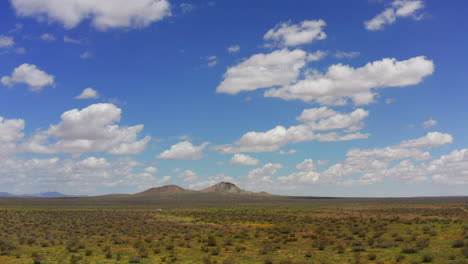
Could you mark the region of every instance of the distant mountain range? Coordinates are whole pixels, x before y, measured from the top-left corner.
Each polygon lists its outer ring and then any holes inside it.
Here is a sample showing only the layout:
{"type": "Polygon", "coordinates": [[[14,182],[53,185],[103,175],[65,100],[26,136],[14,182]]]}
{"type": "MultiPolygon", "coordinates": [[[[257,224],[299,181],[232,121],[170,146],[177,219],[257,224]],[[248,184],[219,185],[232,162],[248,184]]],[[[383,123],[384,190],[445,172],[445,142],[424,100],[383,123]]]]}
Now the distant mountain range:
{"type": "Polygon", "coordinates": [[[218,206],[229,204],[272,204],[277,205],[308,204],[312,203],[325,205],[338,203],[336,202],[353,204],[360,203],[373,203],[380,204],[408,202],[417,203],[431,203],[448,202],[467,203],[468,196],[462,197],[413,197],[391,198],[349,198],[306,196],[291,196],[275,195],[264,192],[254,192],[243,190],[234,184],[229,182],[222,182],[198,191],[185,189],[176,185],[169,185],[153,188],[134,194],[112,194],[96,196],[68,196],[62,193],[54,192],[39,193],[30,195],[16,195],[5,192],[0,193],[0,205],[23,205],[70,206],[117,206],[121,205],[126,206],[147,206],[161,208],[165,207],[218,206]]]}
{"type": "Polygon", "coordinates": [[[7,192],[0,192],[0,197],[68,197],[68,195],[57,192],[49,192],[30,194],[24,194],[20,195],[16,194],[12,194],[7,192]]]}
{"type": "MultiPolygon", "coordinates": [[[[271,195],[265,192],[257,193],[243,190],[234,184],[229,182],[221,182],[219,183],[204,189],[198,191],[185,189],[179,186],[175,185],[169,185],[158,187],[151,188],[142,192],[134,194],[112,194],[100,196],[95,196],[96,198],[103,197],[125,197],[129,198],[132,197],[136,198],[166,196],[179,196],[185,194],[190,194],[194,195],[199,194],[217,194],[236,195],[259,196],[266,196],[271,195]]],[[[71,197],[71,196],[57,192],[46,192],[40,193],[19,195],[6,192],[0,192],[0,197],[47,197],[51,198],[58,197],[71,197]]]]}

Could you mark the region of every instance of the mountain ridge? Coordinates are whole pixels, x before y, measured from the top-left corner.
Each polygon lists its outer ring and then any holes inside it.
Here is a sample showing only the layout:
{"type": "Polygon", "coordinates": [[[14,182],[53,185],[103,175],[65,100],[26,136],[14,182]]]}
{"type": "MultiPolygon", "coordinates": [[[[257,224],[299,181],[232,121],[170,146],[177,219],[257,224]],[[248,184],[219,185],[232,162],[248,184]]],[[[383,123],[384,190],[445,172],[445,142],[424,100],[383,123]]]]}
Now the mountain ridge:
{"type": "Polygon", "coordinates": [[[140,196],[163,195],[191,194],[210,194],[208,193],[217,194],[221,194],[244,195],[271,195],[271,194],[264,192],[257,193],[249,191],[243,190],[233,183],[229,182],[221,182],[200,190],[191,190],[183,188],[177,185],[166,185],[158,187],[154,187],[138,193],[134,194],[134,196],[140,196]]]}

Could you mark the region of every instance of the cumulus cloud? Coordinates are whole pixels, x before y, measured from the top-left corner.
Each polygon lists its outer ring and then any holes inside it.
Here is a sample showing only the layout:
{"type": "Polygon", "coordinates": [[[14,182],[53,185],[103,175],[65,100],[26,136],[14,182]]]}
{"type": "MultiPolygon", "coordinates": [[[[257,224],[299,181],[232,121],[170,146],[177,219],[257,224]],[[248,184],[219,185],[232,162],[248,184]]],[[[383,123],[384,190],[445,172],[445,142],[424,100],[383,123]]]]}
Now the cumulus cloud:
{"type": "Polygon", "coordinates": [[[396,0],[391,3],[391,6],[370,20],[364,23],[367,30],[375,31],[384,29],[385,25],[389,25],[394,23],[398,17],[410,17],[416,20],[421,19],[421,15],[417,15],[417,12],[423,8],[424,8],[424,2],[421,0],[396,0]]]}
{"type": "Polygon", "coordinates": [[[298,171],[291,174],[287,176],[278,177],[279,182],[284,183],[309,184],[314,183],[318,181],[320,179],[320,175],[319,173],[315,171],[315,165],[312,159],[305,159],[305,160],[297,165],[296,168],[298,171]]]}
{"type": "Polygon", "coordinates": [[[383,181],[386,178],[408,182],[414,182],[432,180],[439,183],[452,184],[468,184],[468,150],[457,150],[438,159],[433,159],[431,154],[420,148],[440,146],[448,143],[452,141],[452,136],[436,132],[432,132],[424,137],[416,139],[404,141],[397,145],[382,148],[366,149],[352,149],[347,152],[346,157],[343,161],[336,163],[321,171],[317,171],[315,165],[312,160],[305,160],[295,167],[298,171],[286,176],[278,177],[279,182],[287,185],[296,186],[303,184],[328,184],[349,186],[356,185],[368,185],[383,181]]]}
{"type": "Polygon", "coordinates": [[[194,182],[199,179],[198,174],[191,170],[186,170],[181,172],[176,176],[179,178],[183,180],[183,182],[187,183],[188,182],[194,182]]]}
{"type": "Polygon", "coordinates": [[[364,125],[362,121],[369,115],[369,112],[363,109],[357,109],[351,113],[345,114],[335,111],[326,107],[307,109],[296,119],[304,123],[287,128],[283,126],[278,126],[265,132],[260,132],[252,131],[245,134],[237,141],[233,145],[218,146],[217,149],[224,153],[255,152],[272,152],[276,151],[283,146],[292,143],[296,143],[315,140],[322,141],[342,141],[367,138],[370,134],[354,133],[362,129],[364,125]],[[329,131],[331,130],[343,130],[338,132],[334,131],[329,133],[320,134],[315,131],[329,131]]]}
{"type": "Polygon", "coordinates": [[[23,64],[15,68],[11,76],[3,76],[1,79],[2,84],[12,88],[15,84],[22,83],[28,85],[31,91],[41,91],[44,87],[49,86],[54,86],[55,82],[54,81],[55,77],[39,69],[36,65],[30,64],[23,64]]]}
{"type": "Polygon", "coordinates": [[[60,124],[51,125],[48,130],[37,132],[32,138],[25,141],[22,145],[24,151],[29,152],[49,154],[58,153],[63,153],[80,154],[88,152],[105,152],[116,155],[137,154],[142,152],[152,137],[147,136],[140,140],[137,139],[144,126],[140,125],[129,127],[121,127],[117,124],[120,120],[122,110],[114,105],[106,103],[104,104],[94,104],[81,110],[75,109],[62,113],[60,124]]]}
{"type": "Polygon", "coordinates": [[[6,187],[15,192],[31,192],[41,190],[45,191],[53,189],[69,194],[99,194],[99,190],[103,188],[117,188],[126,190],[135,193],[135,189],[140,190],[146,189],[150,186],[157,186],[170,180],[169,176],[158,178],[154,176],[157,172],[157,168],[153,167],[143,167],[141,163],[129,158],[121,158],[113,161],[109,161],[102,157],[96,157],[92,156],[81,160],[54,157],[50,158],[22,158],[14,157],[0,159],[0,188],[6,187]]]}
{"type": "Polygon", "coordinates": [[[203,150],[209,145],[208,141],[199,146],[195,146],[188,141],[183,141],[171,146],[171,148],[165,151],[158,155],[158,158],[162,159],[171,160],[198,160],[204,157],[203,150]]]}
{"type": "Polygon", "coordinates": [[[299,163],[296,167],[296,169],[303,171],[314,171],[315,169],[315,165],[313,161],[314,160],[309,159],[305,159],[303,162],[299,163]]]}
{"type": "Polygon", "coordinates": [[[234,46],[229,46],[227,49],[229,53],[235,53],[240,51],[240,46],[238,45],[232,45],[234,46]]]}
{"type": "Polygon", "coordinates": [[[19,16],[38,18],[39,21],[54,21],[58,22],[68,29],[74,28],[84,20],[89,19],[94,27],[100,30],[105,30],[113,28],[126,28],[145,27],[166,17],[171,15],[170,4],[167,0],[135,0],[131,1],[123,0],[92,1],[84,0],[12,0],[11,3],[19,16]]]}
{"type": "Polygon", "coordinates": [[[21,119],[6,119],[0,116],[0,146],[1,144],[0,153],[0,157],[9,155],[17,152],[17,142],[23,140],[24,136],[25,121],[21,119]]]}
{"type": "Polygon", "coordinates": [[[435,120],[433,120],[432,118],[428,120],[423,123],[423,127],[426,128],[426,129],[434,126],[437,125],[438,122],[435,120]]]}
{"type": "Polygon", "coordinates": [[[428,148],[446,145],[449,144],[453,143],[453,138],[450,134],[437,132],[429,132],[426,136],[419,138],[411,140],[407,140],[400,143],[400,146],[403,147],[428,148]]]}
{"type": "Polygon", "coordinates": [[[15,44],[13,37],[8,36],[0,35],[0,48],[9,48],[14,46],[15,44]]]}
{"type": "Polygon", "coordinates": [[[326,39],[327,35],[323,30],[326,25],[325,21],[320,19],[321,20],[305,20],[300,23],[296,24],[291,24],[291,21],[287,22],[281,23],[277,25],[273,28],[268,31],[264,36],[264,40],[268,41],[272,41],[273,45],[282,47],[295,46],[312,43],[313,41],[326,39]]]}
{"type": "Polygon", "coordinates": [[[95,99],[100,97],[99,93],[95,90],[92,88],[85,88],[80,95],[76,96],[75,99],[95,99]]]}
{"type": "Polygon", "coordinates": [[[311,53],[310,52],[307,56],[307,61],[310,62],[314,61],[318,61],[322,59],[329,54],[325,51],[319,50],[318,51],[311,53]]]}
{"type": "Polygon", "coordinates": [[[256,165],[260,164],[260,160],[257,159],[248,155],[242,154],[235,154],[231,159],[229,162],[229,164],[234,165],[256,165]]]}
{"type": "Polygon", "coordinates": [[[106,168],[110,166],[110,163],[104,158],[89,157],[81,161],[77,162],[77,166],[80,167],[88,169],[97,169],[106,168]]]}
{"type": "Polygon", "coordinates": [[[270,163],[266,164],[262,167],[251,170],[247,176],[248,180],[259,181],[271,181],[271,177],[275,175],[279,169],[283,168],[282,164],[276,163],[270,163]]]}
{"type": "Polygon", "coordinates": [[[346,129],[347,132],[351,132],[361,130],[365,124],[361,121],[369,116],[369,111],[360,108],[350,113],[346,114],[339,113],[326,107],[322,107],[320,108],[316,108],[308,109],[304,110],[302,114],[298,117],[298,121],[307,122],[310,127],[314,130],[322,131],[340,129],[346,129]]]}
{"type": "Polygon", "coordinates": [[[455,150],[449,154],[441,156],[440,158],[433,161],[428,165],[428,170],[433,176],[434,181],[439,183],[450,184],[468,184],[468,149],[464,149],[460,150],[455,150]]]}
{"type": "Polygon", "coordinates": [[[243,91],[252,91],[257,89],[275,86],[286,85],[295,80],[299,75],[301,69],[305,66],[307,59],[307,53],[301,49],[291,50],[283,49],[267,54],[260,53],[252,56],[238,65],[229,68],[224,75],[224,79],[221,84],[217,87],[217,92],[221,93],[236,94],[243,91]]]}
{"type": "Polygon", "coordinates": [[[294,83],[280,88],[274,88],[266,91],[264,95],[267,97],[275,97],[287,100],[299,99],[308,102],[315,101],[322,104],[332,104],[336,105],[345,104],[344,99],[351,98],[356,105],[364,105],[373,102],[375,94],[374,89],[389,87],[402,87],[419,84],[427,76],[432,74],[434,70],[434,63],[423,56],[419,56],[403,61],[398,61],[393,58],[386,58],[381,60],[368,63],[364,66],[359,68],[354,68],[350,66],[341,64],[337,64],[330,66],[325,74],[315,71],[309,72],[305,78],[294,83]]]}

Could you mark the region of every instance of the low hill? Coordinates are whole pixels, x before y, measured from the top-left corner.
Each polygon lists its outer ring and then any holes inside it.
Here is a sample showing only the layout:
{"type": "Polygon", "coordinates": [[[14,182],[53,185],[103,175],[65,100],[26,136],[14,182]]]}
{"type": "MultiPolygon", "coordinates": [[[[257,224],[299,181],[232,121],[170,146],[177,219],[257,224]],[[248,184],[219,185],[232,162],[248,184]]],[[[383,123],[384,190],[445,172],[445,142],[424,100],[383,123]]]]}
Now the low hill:
{"type": "Polygon", "coordinates": [[[176,185],[167,185],[165,186],[157,187],[149,189],[145,191],[135,194],[137,196],[142,196],[161,195],[171,195],[185,193],[191,193],[195,191],[188,190],[176,185]]]}

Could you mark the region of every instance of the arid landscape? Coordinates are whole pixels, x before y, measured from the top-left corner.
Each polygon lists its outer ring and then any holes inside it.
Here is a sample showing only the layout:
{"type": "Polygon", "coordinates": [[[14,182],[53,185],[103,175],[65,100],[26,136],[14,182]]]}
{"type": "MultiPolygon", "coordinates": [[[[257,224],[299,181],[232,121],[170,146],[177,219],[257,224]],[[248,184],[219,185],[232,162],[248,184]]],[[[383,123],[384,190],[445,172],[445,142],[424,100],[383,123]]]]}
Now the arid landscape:
{"type": "Polygon", "coordinates": [[[293,197],[251,192],[242,190],[232,183],[223,182],[200,191],[192,191],[173,185],[154,188],[132,195],[111,195],[92,197],[32,198],[0,198],[0,263],[170,263],[259,263],[263,264],[312,263],[320,264],[345,263],[406,263],[410,264],[423,263],[459,264],[468,263],[468,197],[375,198],[293,197]]]}
{"type": "Polygon", "coordinates": [[[468,0],[267,0],[0,0],[0,264],[426,264],[468,264],[468,0]]]}

